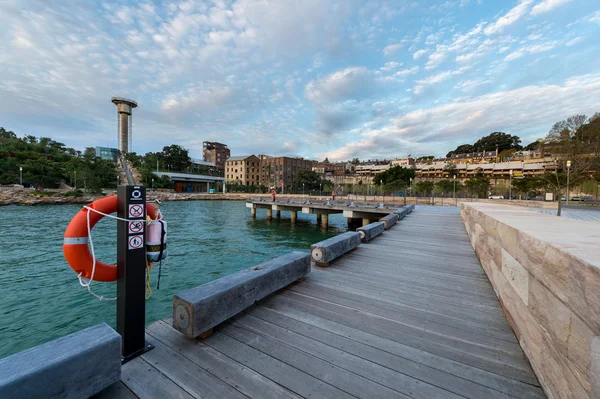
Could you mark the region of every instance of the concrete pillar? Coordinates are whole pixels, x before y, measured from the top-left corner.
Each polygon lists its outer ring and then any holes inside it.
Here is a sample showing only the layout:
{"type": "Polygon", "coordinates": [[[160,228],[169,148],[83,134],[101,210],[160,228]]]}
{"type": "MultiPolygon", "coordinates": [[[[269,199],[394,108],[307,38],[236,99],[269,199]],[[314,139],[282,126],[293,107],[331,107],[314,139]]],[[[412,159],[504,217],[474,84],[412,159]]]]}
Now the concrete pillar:
{"type": "Polygon", "coordinates": [[[317,224],[321,224],[321,219],[322,215],[321,214],[317,214],[316,218],[317,224]]]}
{"type": "Polygon", "coordinates": [[[281,211],[280,210],[276,210],[275,215],[277,219],[280,219],[281,214],[280,213],[281,211]]]}
{"type": "Polygon", "coordinates": [[[210,191],[210,184],[211,183],[207,182],[207,193],[211,192],[210,191]]]}
{"type": "Polygon", "coordinates": [[[272,210],[273,209],[269,208],[267,210],[267,220],[271,220],[272,218],[272,210]]]}
{"type": "Polygon", "coordinates": [[[327,228],[328,226],[328,214],[323,214],[322,216],[322,220],[321,225],[323,228],[327,228]]]}
{"type": "Polygon", "coordinates": [[[251,216],[252,218],[256,218],[256,208],[252,207],[254,208],[251,208],[251,216]]]}
{"type": "Polygon", "coordinates": [[[297,211],[291,211],[290,215],[291,217],[291,223],[294,224],[296,223],[297,219],[297,211]]]}
{"type": "Polygon", "coordinates": [[[363,218],[362,221],[362,225],[365,226],[369,224],[370,224],[370,219],[368,218],[363,218]]]}

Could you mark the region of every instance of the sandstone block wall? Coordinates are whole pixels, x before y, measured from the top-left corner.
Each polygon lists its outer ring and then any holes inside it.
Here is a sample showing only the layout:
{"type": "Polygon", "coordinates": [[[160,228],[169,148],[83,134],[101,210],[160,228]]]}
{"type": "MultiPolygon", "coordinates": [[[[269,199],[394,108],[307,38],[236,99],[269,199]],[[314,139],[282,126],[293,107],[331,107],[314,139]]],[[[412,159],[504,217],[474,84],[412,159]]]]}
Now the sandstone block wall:
{"type": "Polygon", "coordinates": [[[533,212],[518,207],[484,203],[464,203],[460,205],[462,218],[472,244],[512,327],[541,384],[549,398],[600,398],[600,338],[600,238],[600,224],[596,222],[577,221],[533,212]]]}

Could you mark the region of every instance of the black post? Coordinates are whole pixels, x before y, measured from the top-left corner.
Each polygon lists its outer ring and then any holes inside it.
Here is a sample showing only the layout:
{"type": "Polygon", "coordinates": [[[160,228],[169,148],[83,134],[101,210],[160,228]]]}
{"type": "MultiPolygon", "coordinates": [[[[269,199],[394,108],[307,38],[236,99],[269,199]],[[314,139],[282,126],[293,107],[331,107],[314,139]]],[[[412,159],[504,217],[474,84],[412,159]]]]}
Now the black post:
{"type": "Polygon", "coordinates": [[[117,331],[122,337],[122,358],[124,363],[152,348],[145,343],[145,288],[146,254],[145,242],[146,192],[144,186],[119,185],[117,190],[118,200],[118,217],[128,219],[128,222],[118,222],[117,239],[117,331]]]}

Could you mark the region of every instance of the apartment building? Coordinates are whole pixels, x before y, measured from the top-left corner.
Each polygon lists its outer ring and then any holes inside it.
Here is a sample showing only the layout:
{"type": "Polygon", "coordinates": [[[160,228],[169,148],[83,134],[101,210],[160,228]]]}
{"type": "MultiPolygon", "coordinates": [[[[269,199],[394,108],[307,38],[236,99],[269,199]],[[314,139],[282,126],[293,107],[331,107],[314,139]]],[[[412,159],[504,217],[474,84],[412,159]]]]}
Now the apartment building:
{"type": "Polygon", "coordinates": [[[292,187],[298,171],[302,169],[311,170],[312,166],[312,161],[306,160],[302,158],[278,157],[268,157],[264,156],[261,160],[260,173],[260,183],[269,188],[280,188],[284,192],[292,187]]]}
{"type": "Polygon", "coordinates": [[[257,185],[260,183],[260,159],[254,155],[250,155],[246,156],[236,156],[230,157],[225,163],[225,179],[227,183],[241,184],[246,186],[257,185]]]}

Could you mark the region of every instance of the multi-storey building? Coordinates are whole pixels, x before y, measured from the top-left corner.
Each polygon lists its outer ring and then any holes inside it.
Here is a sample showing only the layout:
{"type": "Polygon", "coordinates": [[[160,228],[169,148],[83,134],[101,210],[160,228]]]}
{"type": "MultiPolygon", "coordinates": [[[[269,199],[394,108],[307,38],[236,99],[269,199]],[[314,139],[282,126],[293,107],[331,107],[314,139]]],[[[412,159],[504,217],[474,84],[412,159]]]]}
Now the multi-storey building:
{"type": "Polygon", "coordinates": [[[203,161],[208,162],[214,164],[216,168],[222,169],[225,167],[225,163],[230,156],[230,151],[227,145],[220,143],[216,142],[212,142],[205,141],[203,144],[203,161]]]}
{"type": "Polygon", "coordinates": [[[301,158],[279,157],[264,157],[261,159],[260,174],[260,183],[269,188],[279,188],[284,192],[292,187],[298,171],[302,169],[311,170],[312,166],[312,161],[306,160],[301,158]]]}
{"type": "Polygon", "coordinates": [[[398,158],[394,160],[392,160],[391,165],[394,166],[410,167],[415,165],[415,161],[414,158],[407,157],[409,158],[398,158]]]}
{"type": "Polygon", "coordinates": [[[236,156],[230,157],[225,163],[225,179],[227,183],[233,183],[245,185],[245,186],[258,185],[260,182],[259,174],[260,170],[260,159],[254,155],[249,155],[247,156],[236,156]]]}

